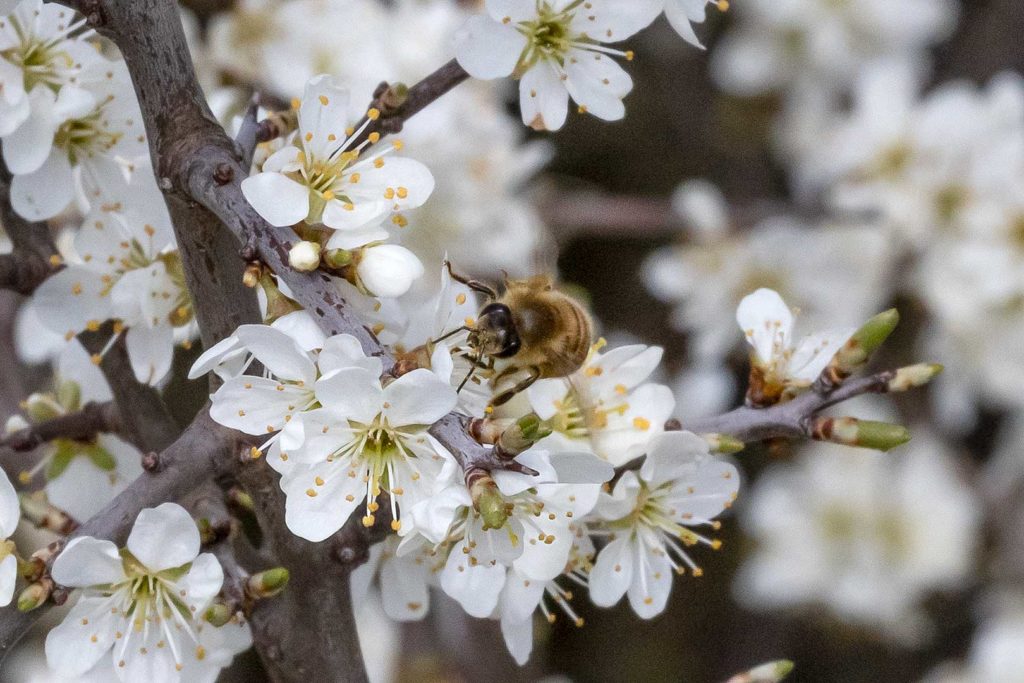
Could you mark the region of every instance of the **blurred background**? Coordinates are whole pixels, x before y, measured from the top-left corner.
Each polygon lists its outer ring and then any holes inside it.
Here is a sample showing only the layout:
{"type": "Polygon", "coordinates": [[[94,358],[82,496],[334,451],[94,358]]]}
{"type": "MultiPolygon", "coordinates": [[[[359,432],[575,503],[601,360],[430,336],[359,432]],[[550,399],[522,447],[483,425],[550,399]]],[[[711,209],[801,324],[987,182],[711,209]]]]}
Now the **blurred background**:
{"type": "MultiPolygon", "coordinates": [[[[626,66],[635,83],[624,121],[610,123],[574,113],[559,133],[535,133],[520,124],[516,94],[506,83],[468,83],[412,121],[403,134],[409,155],[426,161],[439,177],[435,197],[414,215],[405,240],[434,274],[445,250],[462,270],[487,278],[552,269],[590,303],[603,335],[614,343],[636,341],[666,348],[661,381],[675,389],[679,420],[726,410],[742,401],[748,363],[733,313],[741,297],[760,286],[773,287],[800,311],[803,332],[857,325],[878,311],[897,305],[903,322],[875,365],[881,368],[933,360],[947,371],[926,391],[844,405],[840,413],[907,423],[915,439],[886,455],[817,444],[770,443],[751,447],[735,457],[745,477],[740,497],[722,528],[723,549],[702,554],[703,578],[677,578],[666,613],[647,622],[625,606],[601,611],[580,596],[574,603],[587,625],[538,623],[533,659],[525,669],[514,666],[495,623],[472,620],[439,592],[424,623],[390,623],[371,597],[362,604],[359,619],[368,665],[375,680],[721,681],[762,661],[793,659],[792,682],[1024,682],[1024,172],[1024,2],[1009,0],[739,0],[712,5],[697,31],[707,50],[687,45],[663,19],[628,41],[637,58],[626,66]]],[[[360,108],[380,80],[414,82],[451,57],[451,36],[476,3],[451,0],[194,0],[181,3],[198,70],[214,109],[229,127],[254,88],[270,103],[297,96],[308,76],[325,71],[351,83],[360,108]]],[[[24,396],[50,382],[43,340],[15,294],[0,294],[0,407],[8,417],[24,396]]],[[[35,661],[39,639],[11,658],[3,680],[48,680],[35,661]]],[[[185,419],[204,398],[201,389],[174,378],[164,389],[185,419]]],[[[258,662],[249,654],[224,675],[226,680],[260,680],[258,662]]],[[[429,297],[434,282],[429,275],[410,299],[429,297]]],[[[197,350],[178,352],[177,379],[197,350]]]]}

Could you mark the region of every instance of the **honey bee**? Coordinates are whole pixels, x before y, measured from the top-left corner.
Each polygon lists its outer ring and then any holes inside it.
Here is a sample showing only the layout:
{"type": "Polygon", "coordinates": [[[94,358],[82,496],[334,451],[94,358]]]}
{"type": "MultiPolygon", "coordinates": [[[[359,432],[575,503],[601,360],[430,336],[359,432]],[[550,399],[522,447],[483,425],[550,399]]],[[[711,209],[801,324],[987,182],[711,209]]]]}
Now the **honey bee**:
{"type": "Polygon", "coordinates": [[[494,370],[496,363],[503,366],[492,380],[494,386],[515,375],[525,373],[515,384],[493,397],[491,406],[501,405],[539,379],[567,377],[584,365],[591,345],[592,326],[589,316],[579,303],[566,294],[556,289],[550,276],[540,275],[526,279],[505,281],[504,293],[500,295],[487,284],[457,275],[451,270],[451,263],[445,263],[453,279],[484,295],[487,299],[474,324],[468,328],[467,343],[475,355],[473,366],[459,388],[463,387],[478,366],[494,370]]]}

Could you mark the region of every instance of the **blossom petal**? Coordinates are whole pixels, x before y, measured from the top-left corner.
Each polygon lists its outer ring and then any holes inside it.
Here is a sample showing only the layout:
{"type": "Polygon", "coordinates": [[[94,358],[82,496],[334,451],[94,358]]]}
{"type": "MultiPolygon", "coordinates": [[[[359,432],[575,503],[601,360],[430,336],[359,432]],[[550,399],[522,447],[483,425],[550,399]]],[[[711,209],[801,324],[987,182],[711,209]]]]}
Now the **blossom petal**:
{"type": "Polygon", "coordinates": [[[154,385],[160,382],[170,370],[174,352],[174,332],[170,324],[162,324],[152,327],[138,325],[131,327],[126,334],[126,344],[128,356],[136,378],[139,382],[154,385]]]}
{"type": "Polygon", "coordinates": [[[315,388],[317,400],[324,406],[343,418],[368,425],[383,410],[384,392],[380,385],[379,377],[360,367],[350,367],[338,370],[318,380],[315,388]]]}
{"type": "Polygon", "coordinates": [[[45,652],[48,666],[59,675],[74,678],[81,676],[93,668],[104,654],[108,653],[115,639],[116,626],[114,621],[120,617],[110,612],[113,605],[111,599],[100,597],[81,597],[61,622],[46,635],[45,652]]]}
{"type": "Polygon", "coordinates": [[[524,666],[528,661],[533,647],[533,617],[517,621],[507,618],[503,615],[500,622],[500,626],[504,641],[510,654],[519,666],[524,666]]]}
{"type": "Polygon", "coordinates": [[[557,474],[557,481],[562,484],[599,484],[609,481],[614,475],[614,469],[612,465],[590,453],[582,452],[552,454],[550,461],[557,474]]]}
{"type": "Polygon", "coordinates": [[[290,531],[300,537],[313,542],[322,541],[340,529],[366,497],[366,483],[362,481],[363,472],[357,472],[355,476],[349,476],[350,469],[339,462],[321,462],[307,467],[291,475],[280,483],[286,495],[286,523],[290,531]]]}
{"type": "Polygon", "coordinates": [[[586,34],[590,38],[599,42],[612,43],[626,39],[652,23],[661,12],[664,6],[664,0],[632,0],[625,2],[618,0],[588,0],[586,11],[580,11],[575,14],[571,26],[571,30],[586,34]]]}
{"type": "Polygon", "coordinates": [[[322,374],[326,376],[336,370],[351,367],[360,367],[366,370],[375,377],[379,377],[382,373],[382,365],[379,358],[366,356],[359,341],[354,336],[347,334],[341,334],[330,337],[323,342],[318,358],[318,365],[322,374]]]}
{"type": "Polygon", "coordinates": [[[381,593],[384,610],[389,617],[398,621],[415,621],[423,619],[426,615],[429,607],[429,599],[428,578],[430,574],[429,563],[416,563],[416,558],[399,558],[392,556],[383,561],[380,574],[381,593]]]}
{"type": "Polygon", "coordinates": [[[574,50],[565,66],[566,77],[565,86],[572,99],[589,113],[604,120],[613,121],[622,119],[626,113],[623,99],[632,89],[632,78],[608,55],[589,53],[583,50],[574,50]]]}
{"type": "Polygon", "coordinates": [[[306,407],[312,399],[312,393],[309,389],[290,384],[282,384],[272,379],[252,376],[241,376],[226,381],[213,396],[210,416],[220,424],[252,435],[262,435],[281,430],[287,422],[286,417],[306,407]]]}
{"type": "Polygon", "coordinates": [[[20,506],[18,496],[6,473],[0,471],[0,539],[6,539],[13,535],[20,519],[20,506]]]}
{"type": "Polygon", "coordinates": [[[705,10],[708,0],[668,0],[665,4],[665,16],[669,23],[684,40],[698,48],[704,47],[693,29],[692,23],[702,23],[705,19],[705,10]]]}
{"type": "Polygon", "coordinates": [[[709,455],[709,444],[702,438],[688,431],[673,431],[657,435],[651,441],[648,454],[640,470],[640,476],[653,490],[665,483],[691,474],[694,468],[692,464],[709,455]]]}
{"type": "Polygon", "coordinates": [[[162,629],[148,622],[141,633],[131,640],[132,649],[123,651],[126,646],[119,643],[114,649],[114,656],[119,659],[115,672],[119,679],[124,683],[133,683],[137,681],[144,681],[156,683],[179,683],[183,678],[175,666],[181,662],[176,662],[174,652],[178,652],[183,660],[194,659],[196,649],[184,631],[175,628],[162,629]],[[158,643],[170,637],[176,641],[173,647],[165,643],[166,647],[158,647],[158,643]],[[125,666],[119,665],[122,660],[125,666]]]}
{"type": "Polygon", "coordinates": [[[474,15],[469,18],[463,27],[458,30],[455,36],[455,55],[460,65],[475,78],[488,80],[507,76],[511,74],[523,51],[527,46],[527,38],[510,25],[505,24],[483,15],[474,15]]]}
{"type": "Polygon", "coordinates": [[[17,558],[12,554],[4,558],[0,563],[0,607],[5,607],[11,603],[16,586],[18,575],[17,558]]]}
{"type": "Polygon", "coordinates": [[[538,380],[527,389],[527,396],[534,411],[542,420],[547,420],[557,414],[563,403],[570,388],[566,380],[558,379],[538,380]]]}
{"type": "Polygon", "coordinates": [[[31,221],[40,221],[52,218],[65,209],[74,197],[75,188],[72,168],[66,156],[60,150],[54,149],[41,167],[31,173],[14,176],[11,182],[11,205],[18,214],[31,221]]]}
{"type": "Polygon", "coordinates": [[[457,601],[470,616],[481,618],[489,617],[496,608],[505,579],[506,568],[499,564],[492,565],[480,563],[474,566],[470,564],[468,553],[462,552],[464,548],[468,549],[465,539],[456,544],[450,553],[445,566],[441,573],[441,588],[451,597],[457,601]]]}
{"type": "Polygon", "coordinates": [[[636,571],[628,591],[628,598],[631,606],[636,614],[643,619],[651,619],[664,611],[671,589],[674,574],[672,566],[664,552],[660,553],[646,552],[641,544],[634,544],[638,555],[636,571]]]}
{"type": "Polygon", "coordinates": [[[78,537],[71,540],[54,562],[52,570],[52,577],[58,584],[68,587],[84,587],[118,583],[126,578],[119,550],[115,544],[107,540],[85,537],[78,537]]]}
{"type": "Polygon", "coordinates": [[[502,592],[500,603],[501,616],[503,620],[507,618],[511,621],[521,621],[531,617],[543,598],[546,583],[542,581],[531,580],[514,570],[508,573],[502,592]]]}
{"type": "Polygon", "coordinates": [[[245,354],[238,338],[232,335],[218,342],[202,353],[189,370],[188,379],[195,379],[209,372],[221,364],[245,354]]]}
{"type": "Polygon", "coordinates": [[[184,508],[174,503],[164,503],[157,507],[144,509],[140,512],[127,541],[127,549],[152,572],[157,572],[167,569],[181,567],[196,559],[200,548],[200,536],[195,522],[184,508]]]}
{"type": "Polygon", "coordinates": [[[790,379],[810,383],[814,381],[836,353],[856,331],[851,328],[809,335],[801,339],[789,360],[788,375],[790,379]]]}
{"type": "Polygon", "coordinates": [[[604,394],[621,393],[621,387],[631,391],[645,381],[657,368],[663,356],[663,348],[656,346],[649,346],[637,344],[613,348],[592,360],[588,365],[588,375],[593,375],[589,382],[594,388],[591,393],[599,393],[604,394]]]}
{"type": "Polygon", "coordinates": [[[507,17],[511,22],[521,22],[536,18],[537,12],[536,0],[485,0],[485,7],[488,14],[495,20],[501,22],[507,17]]]}
{"type": "Polygon", "coordinates": [[[92,322],[101,323],[109,318],[111,313],[110,299],[104,293],[107,286],[98,273],[81,266],[70,266],[46,279],[36,291],[33,301],[33,307],[38,318],[45,326],[61,334],[76,334],[82,331],[92,322]]]}
{"type": "Polygon", "coordinates": [[[421,368],[404,375],[384,388],[385,414],[392,426],[419,425],[431,425],[453,410],[458,400],[455,390],[431,371],[421,368]]]}
{"type": "Polygon", "coordinates": [[[522,120],[527,125],[536,130],[556,131],[564,125],[568,112],[568,93],[557,70],[546,61],[542,60],[527,71],[520,80],[520,104],[522,120]]]}
{"type": "Polygon", "coordinates": [[[234,334],[246,348],[274,375],[280,379],[297,382],[301,381],[311,386],[316,378],[316,369],[309,357],[299,346],[293,338],[284,332],[266,325],[241,325],[234,334]]]}
{"type": "Polygon", "coordinates": [[[53,91],[45,85],[38,85],[32,91],[29,96],[32,115],[11,134],[3,139],[3,153],[4,159],[11,173],[16,176],[32,173],[40,169],[51,155],[54,135],[61,122],[55,109],[55,97],[53,91]]]}
{"type": "Polygon", "coordinates": [[[265,172],[251,176],[242,181],[241,188],[246,199],[260,215],[272,225],[279,227],[291,226],[305,219],[309,213],[309,188],[292,180],[283,174],[270,172],[265,172]]]}
{"type": "Polygon", "coordinates": [[[384,164],[378,167],[375,163],[367,161],[354,165],[351,170],[360,174],[359,183],[351,187],[350,197],[358,206],[360,196],[375,199],[386,199],[394,211],[416,208],[424,204],[434,190],[435,182],[433,175],[427,166],[414,159],[389,155],[383,158],[384,164]]]}
{"type": "Polygon", "coordinates": [[[272,328],[283,332],[293,339],[301,350],[308,352],[322,347],[327,338],[308,311],[298,310],[280,317],[271,324],[272,328]]]}
{"type": "Polygon", "coordinates": [[[790,344],[794,319],[791,311],[778,293],[773,290],[762,288],[748,295],[741,301],[737,310],[737,321],[761,363],[769,363],[777,350],[787,349],[790,344]]]}
{"type": "Polygon", "coordinates": [[[217,595],[221,589],[224,578],[224,572],[219,562],[212,553],[200,553],[193,562],[188,572],[177,584],[182,599],[190,608],[194,608],[196,613],[201,613],[217,595]]]}
{"type": "Polygon", "coordinates": [[[595,604],[602,607],[610,607],[617,603],[627,591],[633,578],[635,553],[633,549],[634,543],[627,535],[611,540],[600,552],[589,577],[589,594],[595,604]]]}
{"type": "Polygon", "coordinates": [[[301,141],[304,149],[312,156],[319,159],[327,158],[341,143],[346,138],[345,129],[348,119],[350,96],[348,89],[336,84],[331,75],[321,74],[310,79],[306,84],[299,112],[299,129],[302,134],[301,141]]]}

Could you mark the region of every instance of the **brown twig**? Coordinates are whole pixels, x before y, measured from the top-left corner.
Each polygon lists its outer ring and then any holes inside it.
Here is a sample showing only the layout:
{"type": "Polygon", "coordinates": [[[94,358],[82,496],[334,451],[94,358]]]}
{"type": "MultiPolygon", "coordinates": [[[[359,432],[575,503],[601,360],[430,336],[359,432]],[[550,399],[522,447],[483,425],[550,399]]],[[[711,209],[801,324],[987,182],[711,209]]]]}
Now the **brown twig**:
{"type": "Polygon", "coordinates": [[[809,390],[790,401],[765,408],[742,406],[723,414],[692,420],[681,427],[696,433],[712,433],[727,434],[745,442],[758,441],[776,438],[814,438],[814,419],[821,411],[860,395],[887,392],[890,380],[896,375],[892,370],[845,382],[836,389],[823,389],[809,390]]]}
{"type": "Polygon", "coordinates": [[[20,429],[0,439],[0,447],[6,447],[17,452],[30,451],[42,444],[57,439],[69,439],[77,441],[90,441],[99,433],[121,433],[122,423],[117,409],[112,402],[97,403],[91,402],[85,404],[80,410],[20,429]]]}

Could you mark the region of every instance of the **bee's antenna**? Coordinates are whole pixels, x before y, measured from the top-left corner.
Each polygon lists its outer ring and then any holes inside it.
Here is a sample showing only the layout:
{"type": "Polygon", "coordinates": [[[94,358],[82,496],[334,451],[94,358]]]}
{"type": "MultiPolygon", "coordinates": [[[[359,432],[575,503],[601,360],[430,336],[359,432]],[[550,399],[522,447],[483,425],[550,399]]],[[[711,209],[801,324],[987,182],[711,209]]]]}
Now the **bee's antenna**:
{"type": "Polygon", "coordinates": [[[447,333],[436,339],[431,340],[432,343],[437,343],[445,340],[463,331],[468,331],[471,329],[467,326],[463,325],[447,333]]]}
{"type": "Polygon", "coordinates": [[[478,351],[476,358],[471,360],[471,366],[468,372],[457,388],[457,392],[459,394],[474,373],[482,359],[482,354],[478,351]]]}

